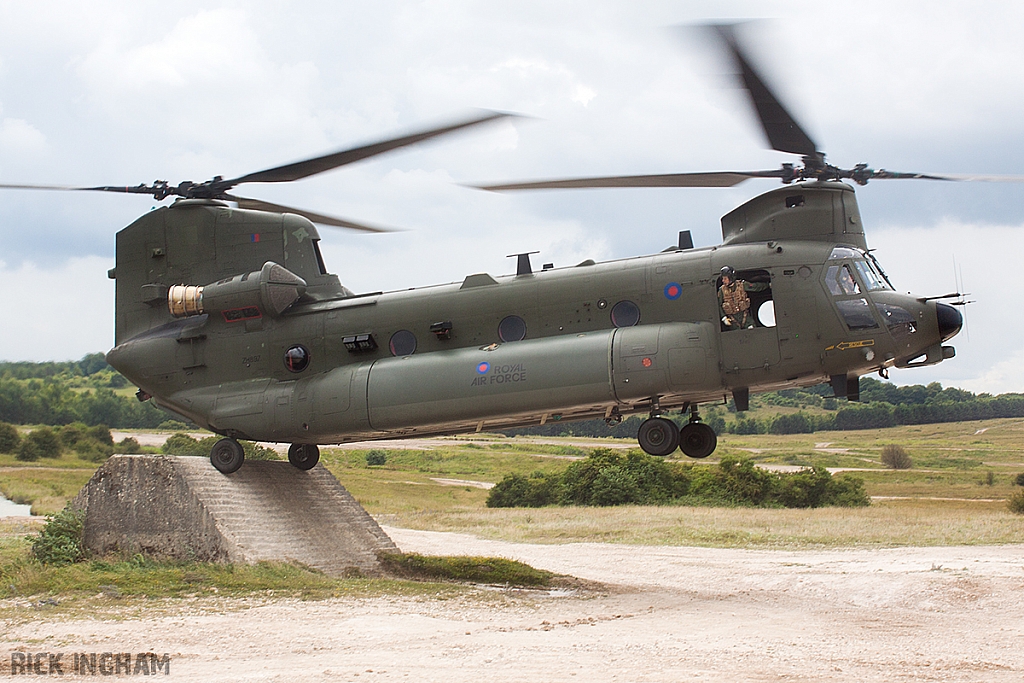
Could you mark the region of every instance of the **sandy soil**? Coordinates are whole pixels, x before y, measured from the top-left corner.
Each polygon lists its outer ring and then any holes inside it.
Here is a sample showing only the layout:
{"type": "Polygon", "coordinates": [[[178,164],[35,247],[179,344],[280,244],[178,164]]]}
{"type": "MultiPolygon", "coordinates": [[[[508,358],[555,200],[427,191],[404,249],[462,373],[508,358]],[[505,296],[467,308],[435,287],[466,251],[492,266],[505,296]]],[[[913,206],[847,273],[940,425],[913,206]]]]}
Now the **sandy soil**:
{"type": "MultiPolygon", "coordinates": [[[[595,544],[533,545],[486,541],[463,535],[387,528],[402,550],[428,553],[499,555],[604,584],[597,590],[566,594],[488,591],[457,599],[395,597],[311,602],[288,601],[178,608],[170,613],[126,617],[124,621],[83,619],[63,622],[45,618],[0,623],[6,650],[170,652],[173,677],[180,680],[241,681],[373,680],[472,681],[832,681],[1021,681],[1024,675],[1024,548],[1017,546],[785,552],[595,544]]],[[[6,653],[0,669],[5,674],[11,658],[6,653]]]]}

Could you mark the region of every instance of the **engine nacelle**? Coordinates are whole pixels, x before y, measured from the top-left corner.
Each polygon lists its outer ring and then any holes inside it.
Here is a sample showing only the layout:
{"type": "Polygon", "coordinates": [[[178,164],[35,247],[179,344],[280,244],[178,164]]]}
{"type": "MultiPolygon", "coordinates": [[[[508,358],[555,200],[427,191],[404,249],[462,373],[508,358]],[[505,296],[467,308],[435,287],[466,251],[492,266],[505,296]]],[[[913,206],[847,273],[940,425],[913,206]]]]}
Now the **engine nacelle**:
{"type": "Polygon", "coordinates": [[[175,285],[168,289],[168,307],[172,317],[181,318],[220,311],[228,321],[257,318],[267,315],[278,317],[306,291],[306,282],[300,277],[278,264],[268,261],[261,270],[221,280],[207,286],[175,285]]]}

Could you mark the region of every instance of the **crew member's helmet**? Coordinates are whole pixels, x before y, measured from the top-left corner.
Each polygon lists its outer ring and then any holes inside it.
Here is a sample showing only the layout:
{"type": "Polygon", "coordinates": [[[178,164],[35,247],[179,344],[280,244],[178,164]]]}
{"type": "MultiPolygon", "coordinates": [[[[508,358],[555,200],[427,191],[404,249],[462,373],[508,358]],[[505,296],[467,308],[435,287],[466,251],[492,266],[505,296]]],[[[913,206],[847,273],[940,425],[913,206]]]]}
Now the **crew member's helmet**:
{"type": "Polygon", "coordinates": [[[735,270],[730,266],[724,266],[721,270],[721,277],[727,277],[733,282],[737,281],[735,270]]]}

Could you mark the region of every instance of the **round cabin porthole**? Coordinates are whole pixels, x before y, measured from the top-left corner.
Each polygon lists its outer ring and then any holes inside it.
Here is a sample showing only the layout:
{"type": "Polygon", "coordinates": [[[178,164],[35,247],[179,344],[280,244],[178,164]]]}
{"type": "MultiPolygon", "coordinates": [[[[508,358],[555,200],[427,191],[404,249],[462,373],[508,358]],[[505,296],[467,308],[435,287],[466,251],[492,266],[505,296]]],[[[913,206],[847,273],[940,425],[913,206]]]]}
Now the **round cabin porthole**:
{"type": "Polygon", "coordinates": [[[415,336],[411,331],[405,330],[399,330],[392,335],[389,344],[389,348],[393,356],[406,356],[411,355],[416,351],[417,345],[417,340],[415,336]]]}
{"type": "Polygon", "coordinates": [[[291,347],[286,351],[284,360],[285,364],[289,371],[296,373],[303,371],[308,366],[310,359],[310,353],[303,345],[296,345],[291,347]]]}
{"type": "Polygon", "coordinates": [[[498,329],[499,338],[504,342],[510,342],[519,341],[525,338],[527,330],[525,321],[521,317],[514,315],[506,316],[499,324],[498,329]]]}
{"type": "Polygon", "coordinates": [[[640,309],[636,304],[628,300],[624,300],[617,303],[612,307],[611,314],[611,321],[616,328],[629,327],[637,325],[640,319],[640,309]]]}

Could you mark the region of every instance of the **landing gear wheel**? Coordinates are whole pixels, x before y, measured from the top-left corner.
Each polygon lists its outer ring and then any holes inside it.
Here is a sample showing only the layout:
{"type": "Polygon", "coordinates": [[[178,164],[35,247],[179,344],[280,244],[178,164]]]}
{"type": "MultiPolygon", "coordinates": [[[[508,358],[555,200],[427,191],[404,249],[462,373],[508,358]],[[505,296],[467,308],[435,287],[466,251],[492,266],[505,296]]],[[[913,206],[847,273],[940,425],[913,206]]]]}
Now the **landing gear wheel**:
{"type": "Polygon", "coordinates": [[[318,445],[313,444],[293,444],[289,447],[288,456],[290,464],[301,470],[308,470],[313,468],[317,463],[320,457],[318,445]]]}
{"type": "Polygon", "coordinates": [[[641,425],[638,434],[638,441],[641,448],[647,453],[654,456],[666,456],[672,453],[679,445],[680,432],[677,426],[670,420],[658,417],[646,419],[641,425]]]}
{"type": "Polygon", "coordinates": [[[229,474],[238,470],[242,465],[244,461],[244,451],[241,445],[238,441],[232,438],[224,438],[216,442],[211,450],[210,459],[213,466],[222,473],[229,474]]]}
{"type": "Polygon", "coordinates": [[[682,428],[680,435],[680,448],[684,454],[690,457],[699,459],[707,457],[713,453],[717,445],[717,435],[711,427],[701,422],[691,422],[682,428]]]}

